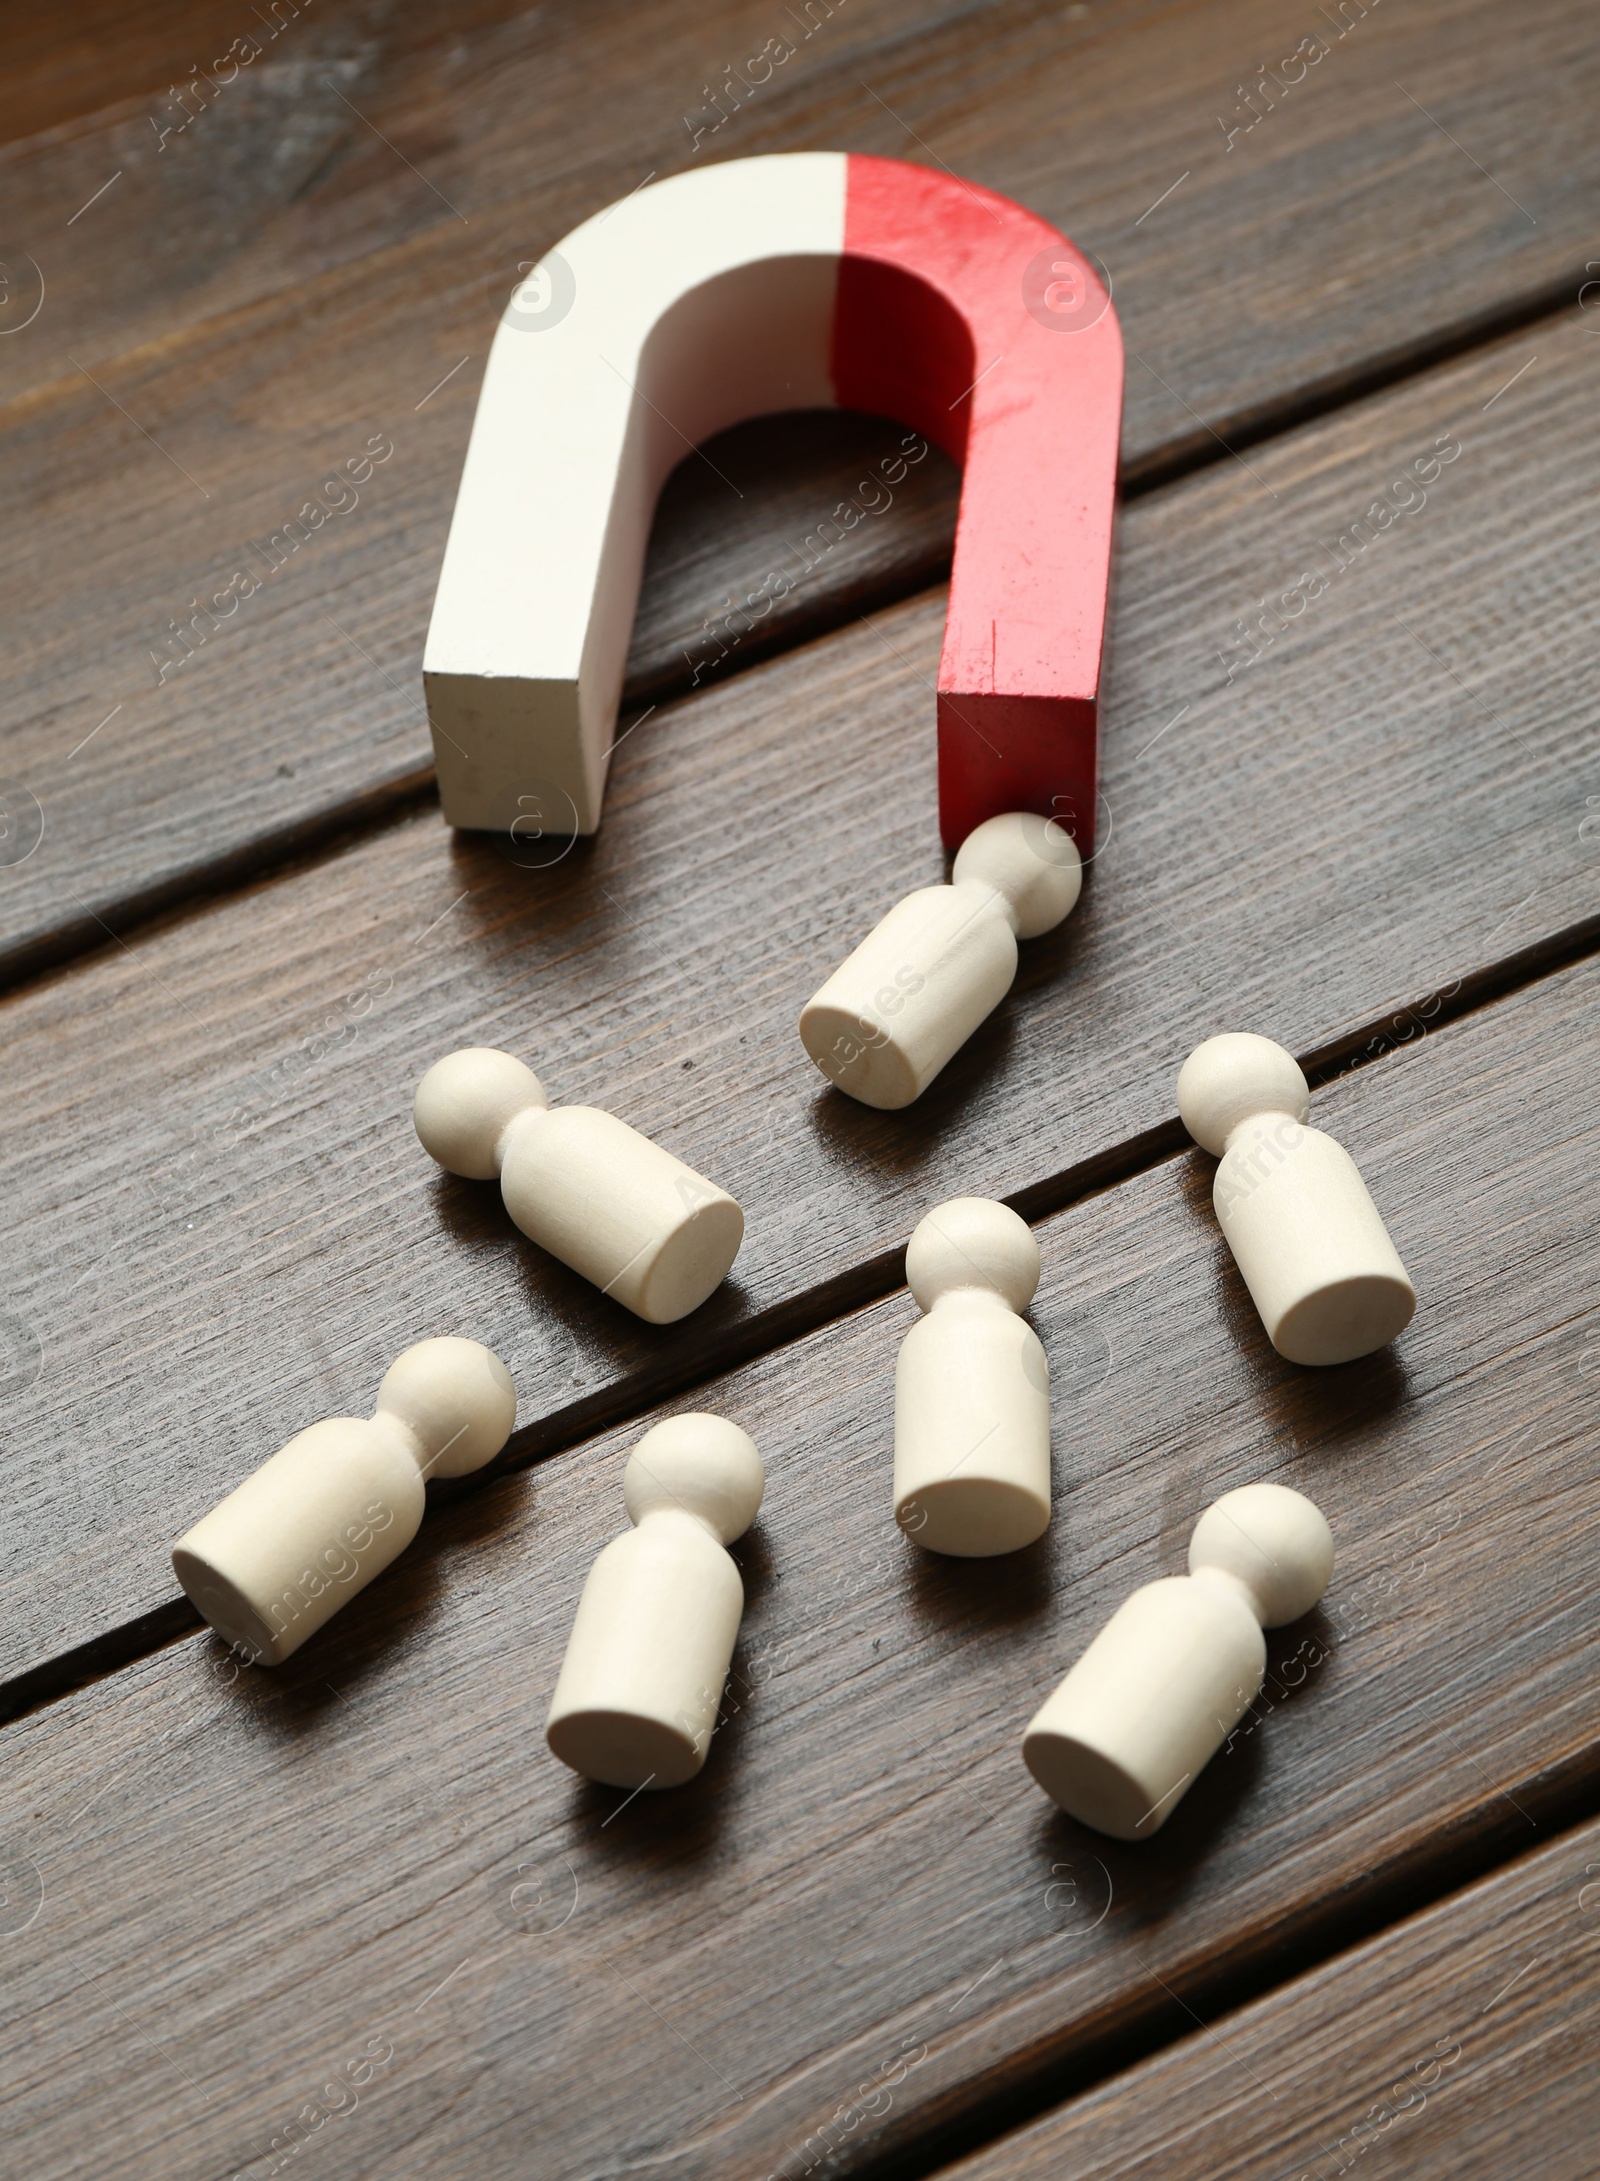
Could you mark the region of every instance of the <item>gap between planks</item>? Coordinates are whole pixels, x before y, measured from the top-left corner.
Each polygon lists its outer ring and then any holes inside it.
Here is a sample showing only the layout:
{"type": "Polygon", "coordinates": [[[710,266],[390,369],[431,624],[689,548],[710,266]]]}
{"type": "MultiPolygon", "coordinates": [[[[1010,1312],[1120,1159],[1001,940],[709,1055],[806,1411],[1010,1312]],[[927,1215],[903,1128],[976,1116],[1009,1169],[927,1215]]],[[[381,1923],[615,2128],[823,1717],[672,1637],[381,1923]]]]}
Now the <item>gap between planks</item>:
{"type": "MultiPolygon", "coordinates": [[[[904,1251],[899,1247],[872,1257],[741,1324],[716,1341],[665,1366],[592,1394],[514,1433],[501,1457],[457,1485],[430,1488],[430,1498],[455,1499],[481,1491],[505,1474],[548,1460],[762,1356],[772,1354],[889,1295],[904,1285],[904,1251]]],[[[1600,951],[1599,913],[1463,977],[1448,1000],[1435,993],[1369,1021],[1298,1058],[1313,1089],[1349,1072],[1379,1063],[1437,1028],[1470,1016],[1600,951]]],[[[205,1624],[186,1598],[180,1596],[0,1683],[0,1729],[125,1668],[196,1632],[205,1624]]],[[[1133,1179],[1192,1147],[1180,1120],[1173,1117],[1077,1164],[1011,1193],[1005,1200],[1032,1225],[1133,1179]]],[[[1600,1796],[1600,1769],[1581,1791],[1600,1796]]],[[[1600,1813],[1600,1800],[1569,1818],[1600,1813]]]]}
{"type": "Polygon", "coordinates": [[[1445,1841],[1423,1871],[1408,1867],[1374,1890],[1360,1909],[1338,1904],[1310,1930],[1277,1943],[1243,1969],[1185,1982],[1163,2021],[1153,2017],[1138,2027],[1109,2030],[1071,2062],[1025,2076],[1020,2083],[976,2100],[955,2122],[933,2124],[912,2142],[850,2167],[850,2181],[930,2181],[948,2167],[1193,2037],[1208,2035],[1214,2022],[1331,1963],[1491,1876],[1505,1873],[1600,1815],[1600,1749],[1592,1746],[1545,1787],[1518,1782],[1517,1793],[1552,1831],[1530,1845],[1513,1817],[1496,1833],[1457,1843],[1445,1841]]]}
{"type": "MultiPolygon", "coordinates": [[[[1137,2025],[1111,2023],[1067,2065],[1035,2066],[976,2098],[955,2120],[934,2121],[913,2139],[851,2168],[853,2181],[930,2181],[946,2166],[1208,2028],[1216,2018],[1258,2000],[1522,1858],[1525,1835],[1513,1817],[1478,1831],[1467,1826],[1428,1845],[1426,1860],[1395,1867],[1359,1907],[1333,1900],[1234,1969],[1187,1978],[1169,2008],[1137,2025]]],[[[761,1354],[773,1352],[904,1284],[899,1250],[881,1254],[739,1329],[736,1335],[622,1397],[594,1396],[513,1439],[505,1458],[449,1496],[479,1488],[501,1473],[549,1457],[761,1354]]],[[[1470,1017],[1600,950],[1599,915],[1470,974],[1447,1001],[1436,994],[1381,1016],[1299,1057],[1313,1086],[1381,1062],[1436,1027],[1470,1017]]],[[[204,1624],[181,1596],[0,1687],[0,1721],[39,1709],[185,1638],[204,1624]]],[[[1035,1222],[1131,1179],[1188,1148],[1182,1125],[1172,1118],[1077,1166],[1012,1194],[1008,1201],[1035,1222]]],[[[1521,1813],[1557,1835],[1600,1815],[1600,1745],[1588,1744],[1515,1787],[1521,1813]]]]}
{"type": "MultiPolygon", "coordinates": [[[[115,945],[164,916],[193,912],[244,887],[329,858],[357,840],[398,823],[438,796],[433,770],[429,765],[397,775],[147,889],[99,903],[49,932],[0,949],[0,997],[74,962],[115,945]]],[[[1581,267],[1522,298],[1459,321],[1456,325],[1236,416],[1223,418],[1225,433],[1208,424],[1131,465],[1119,478],[1119,501],[1138,500],[1233,458],[1240,448],[1253,448],[1400,386],[1521,330],[1553,320],[1568,307],[1587,276],[1581,267]]],[[[901,602],[927,589],[924,567],[911,580],[882,579],[866,594],[854,593],[835,621],[825,609],[797,642],[750,649],[728,672],[727,680],[780,654],[823,639],[861,616],[901,602]]],[[[688,676],[652,691],[657,704],[673,701],[692,693],[688,676]]]]}

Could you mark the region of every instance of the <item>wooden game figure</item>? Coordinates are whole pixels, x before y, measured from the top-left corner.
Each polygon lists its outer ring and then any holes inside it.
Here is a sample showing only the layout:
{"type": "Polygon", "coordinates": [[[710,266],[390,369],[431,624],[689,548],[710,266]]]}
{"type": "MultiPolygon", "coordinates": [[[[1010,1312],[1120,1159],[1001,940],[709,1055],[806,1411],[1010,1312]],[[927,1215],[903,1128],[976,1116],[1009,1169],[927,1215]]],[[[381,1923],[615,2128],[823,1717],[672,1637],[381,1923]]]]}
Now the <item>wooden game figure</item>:
{"type": "Polygon", "coordinates": [[[952,1556],[979,1557],[1012,1552],[1034,1541],[1048,1526],[1051,1506],[1049,1385],[1046,1359],[1038,1336],[1019,1314],[1034,1297],[1041,1260],[1033,1233],[1016,1212],[993,1200],[965,1196],[940,1204],[919,1223],[908,1246],[905,1271],[913,1295],[926,1316],[907,1334],[898,1354],[895,1391],[894,1510],[897,1524],[923,1548],[952,1556]]]}
{"type": "Polygon", "coordinates": [[[1417,1307],[1415,1291],[1353,1160],[1335,1140],[1308,1126],[1310,1090],[1291,1053],[1263,1036],[1230,1033],[1206,1040],[1188,1058],[1178,1077],[1177,1098],[1182,1121],[1197,1143],[1220,1159],[1212,1197],[1220,1224],[1273,1345],[1288,1361],[1329,1366],[1366,1355],[1399,1335],[1417,1307]]]}
{"type": "Polygon", "coordinates": [[[171,1550],[175,1574],[197,1609],[225,1640],[258,1664],[281,1664],[344,1604],[392,1562],[413,1538],[423,1517],[427,1477],[457,1477],[479,1469],[502,1449],[515,1421],[516,1397],[507,1368],[489,1349],[469,1339],[436,1337],[407,1348],[382,1379],[372,1419],[337,1417],[302,1430],[186,1533],[171,1550]]]}
{"type": "Polygon", "coordinates": [[[919,889],[898,902],[806,1005],[800,1017],[800,1038],[812,1060],[836,1086],[870,1107],[895,1111],[914,1101],[1010,989],[1018,967],[1017,942],[1052,930],[1071,912],[1081,889],[1081,860],[1074,840],[1051,819],[1013,811],[987,820],[968,835],[955,856],[951,883],[919,889]]]}
{"type": "Polygon", "coordinates": [[[1264,1628],[1293,1622],[1319,1602],[1331,1574],[1335,1551],[1326,1519],[1310,1500],[1286,1487],[1263,1483],[1228,1492],[1204,1512],[1191,1535],[1187,1576],[1149,1582],[1127,1599],[1033,1718],[1023,1737],[1022,1756],[1034,1779],[1065,1812],[1101,1832],[1126,1841],[1151,1838],[1257,1696],[1266,1670],[1264,1628]]]}
{"type": "Polygon", "coordinates": [[[640,1440],[625,1468],[622,1493],[634,1528],[616,1537],[600,1552],[586,1580],[547,1720],[548,1746],[561,1761],[589,1780],[630,1789],[679,1786],[697,1775],[706,1760],[741,1618],[745,1596],[739,1570],[725,1548],[746,1531],[760,1507],[766,1479],[755,1446],[742,1429],[714,1415],[692,1412],[657,1424],[640,1440]]]}
{"type": "Polygon", "coordinates": [[[676,1322],[703,1303],[727,1274],[743,1238],[743,1213],[732,1197],[618,1118],[600,1109],[577,1105],[551,1110],[538,1077],[514,1056],[493,1048],[458,1050],[429,1069],[416,1091],[413,1119],[422,1146],[444,1169],[468,1179],[499,1179],[506,1208],[521,1232],[643,1319],[656,1325],[676,1322]]]}

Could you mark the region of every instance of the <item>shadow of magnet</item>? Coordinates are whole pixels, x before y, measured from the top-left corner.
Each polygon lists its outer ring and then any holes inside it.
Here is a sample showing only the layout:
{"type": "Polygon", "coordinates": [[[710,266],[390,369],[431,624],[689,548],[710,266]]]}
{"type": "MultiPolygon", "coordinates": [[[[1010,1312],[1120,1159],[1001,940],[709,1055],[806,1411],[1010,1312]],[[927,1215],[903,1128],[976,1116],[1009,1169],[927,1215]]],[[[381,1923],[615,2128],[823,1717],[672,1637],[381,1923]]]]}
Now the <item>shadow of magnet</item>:
{"type": "Polygon", "coordinates": [[[1021,205],[952,176],[885,158],[818,152],[760,156],[685,173],[637,191],[579,226],[527,276],[500,320],[485,373],[426,641],[424,681],[445,818],[456,827],[508,831],[521,819],[552,832],[597,830],[644,553],[659,487],[688,448],[750,416],[833,405],[896,417],[963,463],[963,482],[938,694],[940,832],[952,850],[985,818],[1023,810],[1054,818],[1091,855],[1096,804],[1097,736],[1123,378],[1122,339],[1106,286],[1082,252],[1021,205]]]}

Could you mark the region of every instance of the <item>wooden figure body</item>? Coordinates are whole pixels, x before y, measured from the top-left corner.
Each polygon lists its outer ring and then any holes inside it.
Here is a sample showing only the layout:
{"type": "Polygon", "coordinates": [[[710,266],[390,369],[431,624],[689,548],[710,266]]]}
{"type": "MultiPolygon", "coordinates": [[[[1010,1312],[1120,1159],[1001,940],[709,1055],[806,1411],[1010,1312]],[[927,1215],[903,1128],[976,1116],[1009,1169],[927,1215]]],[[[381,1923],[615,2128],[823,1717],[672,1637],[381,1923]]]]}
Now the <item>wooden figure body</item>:
{"type": "Polygon", "coordinates": [[[1034,1541],[1049,1524],[1051,1502],[1048,1368],[1039,1338],[1020,1315],[1038,1287],[1039,1249],[1027,1224],[1006,1206],[983,1198],[958,1198],[939,1205],[920,1222],[908,1245],[906,1267],[912,1294],[927,1315],[907,1334],[898,1354],[895,1385],[894,1510],[896,1522],[918,1545],[944,1555],[981,1557],[1012,1552],[1034,1541]]]}
{"type": "Polygon", "coordinates": [[[1230,1492],[1206,1509],[1192,1535],[1186,1576],[1147,1583],[1123,1604],[1029,1723],[1021,1750],[1033,1778],[1062,1809],[1092,1828],[1126,1841],[1152,1837],[1259,1693],[1266,1667],[1264,1629],[1294,1621],[1319,1602],[1331,1574],[1335,1550],[1326,1520],[1310,1500],[1287,1487],[1258,1483],[1230,1492]]]}
{"type": "Polygon", "coordinates": [[[742,1579],[726,1547],[744,1533],[759,1509],[766,1480],[755,1447],[743,1430],[711,1414],[685,1414],[658,1424],[639,1441],[624,1472],[624,1500],[634,1528],[613,1539],[599,1554],[586,1581],[548,1716],[546,1741],[557,1758],[589,1780],[626,1788],[677,1786],[696,1776],[706,1760],[745,1602],[742,1579]]]}
{"type": "Polygon", "coordinates": [[[901,900],[821,987],[801,1012],[800,1038],[808,1054],[829,1080],[864,1104],[897,1111],[915,1100],[1010,989],[1017,970],[1017,940],[1034,938],[1054,928],[1070,913],[1081,892],[1081,859],[1075,841],[1053,821],[1015,811],[990,818],[970,835],[955,855],[951,883],[919,889],[901,900]]]}
{"type": "Polygon", "coordinates": [[[987,816],[1023,808],[1058,817],[1090,854],[1097,804],[1097,734],[1123,381],[1122,339],[1107,291],[1088,259],[1054,228],[1008,198],[929,167],[852,154],[802,151],[699,166],[634,191],[567,234],[515,290],[492,343],[439,580],[422,666],[444,812],[451,825],[503,830],[525,817],[545,831],[592,833],[598,826],[640,573],[658,491],[686,450],[745,417],[834,404],[900,419],[963,463],[963,484],[937,698],[940,830],[952,849],[987,816]]]}
{"type": "Polygon", "coordinates": [[[730,1269],[743,1237],[743,1214],[733,1198],[621,1120],[598,1108],[572,1106],[551,1110],[537,1076],[510,1053],[471,1047],[446,1057],[427,1071],[414,1097],[414,1127],[425,1150],[446,1170],[469,1179],[499,1178],[506,1209],[523,1233],[640,1317],[656,1325],[676,1322],[704,1302],[730,1269]]]}
{"type": "Polygon", "coordinates": [[[1330,1366],[1371,1353],[1404,1331],[1416,1308],[1416,1293],[1355,1163],[1335,1140],[1308,1126],[1309,1088],[1292,1055],[1268,1039],[1245,1033],[1209,1038],[1185,1062],[1176,1086],[1180,1114],[1193,1139],[1220,1160],[1212,1191],[1217,1216],[1273,1346],[1289,1361],[1330,1366]]]}
{"type": "Polygon", "coordinates": [[[460,1476],[480,1468],[503,1448],[515,1420],[516,1397],[508,1371],[490,1350],[471,1340],[439,1337],[408,1348],[384,1376],[372,1419],[333,1418],[300,1432],[186,1533],[172,1549],[173,1569],[191,1601],[224,1639],[257,1664],[281,1664],[343,1605],[393,1561],[416,1534],[425,1506],[424,1481],[430,1476],[460,1476]]]}

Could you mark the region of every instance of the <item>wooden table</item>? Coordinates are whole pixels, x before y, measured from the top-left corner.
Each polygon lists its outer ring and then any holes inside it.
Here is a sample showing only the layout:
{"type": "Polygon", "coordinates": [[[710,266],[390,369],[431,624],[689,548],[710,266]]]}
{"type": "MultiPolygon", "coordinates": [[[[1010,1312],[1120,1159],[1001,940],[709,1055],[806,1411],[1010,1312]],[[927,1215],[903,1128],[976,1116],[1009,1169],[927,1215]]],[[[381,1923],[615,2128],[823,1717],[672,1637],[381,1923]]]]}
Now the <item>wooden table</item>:
{"type": "Polygon", "coordinates": [[[1600,757],[1592,679],[1600,43],[1579,0],[1336,0],[1295,13],[1259,0],[665,6],[96,0],[6,21],[0,395],[6,491],[0,951],[6,1231],[0,1329],[9,1483],[0,1615],[0,1954],[7,2168],[51,2175],[585,2177],[1300,2175],[1594,2175],[1600,1911],[1600,1258],[1594,1240],[1600,757]],[[516,267],[609,200],[696,161],[818,145],[947,164],[1054,219],[1108,266],[1130,354],[1100,855],[1074,919],[1030,950],[1013,996],[914,1110],[880,1116],[830,1093],[798,1053],[797,1006],[885,904],[937,876],[931,695],[958,478],[933,449],[711,674],[705,636],[902,443],[892,420],[813,415],[741,428],[675,473],[657,515],[603,832],[545,867],[440,821],[419,694],[422,637],[490,330],[516,267]],[[1275,1639],[1263,1698],[1154,1843],[1108,1843],[1050,1811],[1017,1761],[1021,1723],[1131,1586],[1176,1568],[1201,1505],[1256,1477],[1307,1489],[1331,1516],[1340,1560],[1324,1607],[1275,1639]],[[367,1408],[392,1355],[438,1330],[490,1341],[517,1378],[519,1431],[491,1473],[436,1495],[418,1545],[282,1671],[241,1670],[174,1591],[169,1541],[294,1429],[367,1408]],[[542,1715],[588,1561],[621,1521],[620,1463],[654,1418],[711,1407],[752,1430],[771,1483],[740,1557],[750,1603],[710,1763],[696,1787],[654,1799],[580,1788],[543,1748],[542,1715]],[[1033,1315],[1053,1365],[1057,1510],[1048,1538],[1011,1562],[934,1563],[892,1529],[885,1472],[906,1234],[952,1193],[1003,1195],[1036,1223],[1046,1271],[1033,1315]],[[734,1191],[752,1215],[734,1278],[685,1327],[643,1327],[514,1234],[490,1190],[431,1172],[406,1120],[422,1068],[462,1043],[511,1046],[564,1098],[606,1104],[734,1191]],[[1380,1200],[1423,1305],[1392,1352],[1316,1374],[1275,1358],[1225,1252],[1172,1093],[1186,1051],[1217,1028],[1256,1027],[1294,1048],[1380,1200]],[[172,634],[352,452],[390,445],[352,505],[177,660],[172,634]],[[1460,449],[1247,669],[1231,636],[1441,444],[1460,449]],[[757,90],[735,70],[784,48],[757,90]]]}

